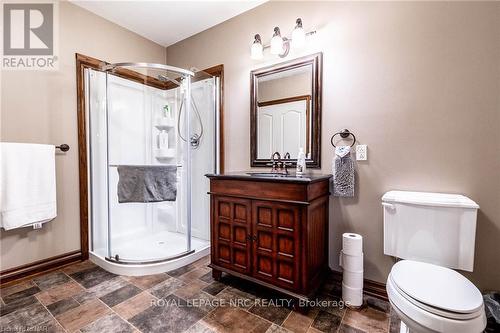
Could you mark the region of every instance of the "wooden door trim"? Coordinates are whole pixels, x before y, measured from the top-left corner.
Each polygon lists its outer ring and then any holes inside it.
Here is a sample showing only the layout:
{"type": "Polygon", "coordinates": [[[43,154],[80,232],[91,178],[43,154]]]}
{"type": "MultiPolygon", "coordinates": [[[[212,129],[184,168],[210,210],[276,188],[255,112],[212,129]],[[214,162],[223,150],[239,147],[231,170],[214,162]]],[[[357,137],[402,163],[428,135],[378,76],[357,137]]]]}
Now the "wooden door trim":
{"type": "MultiPolygon", "coordinates": [[[[84,55],[77,53],[75,54],[76,62],[77,100],[78,146],[79,170],[80,217],[80,237],[81,259],[86,261],[89,257],[89,205],[88,170],[87,147],[87,125],[85,111],[85,91],[84,72],[87,68],[100,71],[103,66],[110,63],[84,55]]],[[[224,147],[224,68],[223,64],[211,67],[202,71],[220,78],[220,97],[219,101],[220,113],[219,123],[220,135],[219,139],[220,147],[220,155],[219,157],[221,174],[224,170],[225,160],[224,147]]],[[[171,89],[173,85],[164,82],[152,77],[143,75],[131,70],[121,69],[115,70],[114,74],[120,77],[161,89],[171,89]]]]}
{"type": "Polygon", "coordinates": [[[224,105],[224,65],[220,64],[203,70],[202,71],[214,77],[218,77],[220,85],[219,98],[219,170],[221,174],[225,172],[225,151],[224,128],[224,114],[225,110],[224,105]]]}
{"type": "Polygon", "coordinates": [[[77,91],[77,112],[78,134],[78,152],[79,164],[80,218],[80,242],[82,257],[83,261],[89,258],[89,232],[88,210],[89,206],[88,197],[88,172],[87,149],[87,125],[85,111],[85,91],[84,72],[87,67],[96,70],[100,70],[106,63],[100,60],[76,53],[76,69],[77,91]]]}

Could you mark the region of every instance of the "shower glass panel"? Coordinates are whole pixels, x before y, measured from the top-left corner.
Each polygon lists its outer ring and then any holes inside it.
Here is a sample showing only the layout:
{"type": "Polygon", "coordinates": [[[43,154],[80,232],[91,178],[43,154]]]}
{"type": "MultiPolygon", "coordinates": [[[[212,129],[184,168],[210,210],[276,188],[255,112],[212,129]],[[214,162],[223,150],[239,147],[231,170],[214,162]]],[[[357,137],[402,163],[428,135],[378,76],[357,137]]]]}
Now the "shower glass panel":
{"type": "Polygon", "coordinates": [[[85,99],[88,137],[89,169],[88,173],[90,196],[90,203],[89,203],[91,235],[90,250],[101,257],[105,258],[108,254],[108,225],[107,170],[107,138],[106,89],[106,74],[102,72],[86,69],[85,74],[85,99]]]}
{"type": "Polygon", "coordinates": [[[218,172],[218,95],[218,79],[199,71],[193,76],[149,68],[120,68],[105,72],[86,69],[86,98],[89,141],[89,169],[91,225],[91,252],[116,263],[135,264],[158,262],[180,257],[207,247],[209,243],[209,217],[208,182],[204,174],[218,172]],[[136,166],[145,167],[174,166],[176,195],[168,201],[154,202],[118,202],[119,181],[124,169],[136,166]]]}
{"type": "Polygon", "coordinates": [[[214,173],[219,171],[218,166],[219,146],[217,141],[218,135],[217,120],[219,116],[217,103],[218,99],[217,95],[219,82],[217,78],[208,75],[202,72],[197,72],[192,80],[191,89],[192,102],[191,115],[191,126],[193,139],[191,143],[191,164],[192,178],[191,193],[193,205],[192,204],[191,225],[193,246],[198,247],[210,240],[209,233],[210,199],[207,193],[209,190],[209,179],[204,176],[208,173],[214,173]],[[201,133],[201,138],[197,138],[201,133]]]}

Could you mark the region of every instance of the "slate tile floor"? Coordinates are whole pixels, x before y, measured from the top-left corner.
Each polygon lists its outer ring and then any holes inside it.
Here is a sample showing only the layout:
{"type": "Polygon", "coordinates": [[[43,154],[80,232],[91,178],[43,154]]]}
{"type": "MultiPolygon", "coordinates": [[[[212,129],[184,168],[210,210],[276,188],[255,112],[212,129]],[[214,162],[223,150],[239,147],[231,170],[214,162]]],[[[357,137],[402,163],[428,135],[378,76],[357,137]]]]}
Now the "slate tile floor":
{"type": "Polygon", "coordinates": [[[248,282],[224,275],[220,282],[214,281],[208,266],[208,256],[194,263],[167,274],[158,274],[141,277],[118,276],[102,269],[88,261],[68,266],[56,271],[13,285],[8,285],[0,290],[0,331],[71,332],[91,333],[124,332],[163,333],[176,332],[199,333],[225,332],[230,333],[269,333],[370,332],[399,332],[399,320],[392,312],[388,303],[374,298],[366,297],[366,306],[358,310],[341,308],[331,305],[338,300],[338,286],[329,279],[318,296],[318,300],[330,302],[330,306],[314,306],[305,314],[293,311],[281,295],[248,282]]]}

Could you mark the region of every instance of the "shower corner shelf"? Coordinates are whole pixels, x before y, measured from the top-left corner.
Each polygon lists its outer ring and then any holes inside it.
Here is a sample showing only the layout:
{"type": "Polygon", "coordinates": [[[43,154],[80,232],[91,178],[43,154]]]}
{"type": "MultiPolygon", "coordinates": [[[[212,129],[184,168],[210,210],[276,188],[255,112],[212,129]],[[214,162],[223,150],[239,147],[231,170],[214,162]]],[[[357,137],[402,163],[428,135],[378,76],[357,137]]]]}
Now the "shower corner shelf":
{"type": "Polygon", "coordinates": [[[175,127],[175,123],[173,119],[169,118],[157,118],[155,121],[155,122],[154,126],[159,129],[166,129],[173,128],[175,127]]]}
{"type": "Polygon", "coordinates": [[[169,148],[167,149],[156,149],[154,150],[154,154],[155,158],[160,159],[168,159],[175,158],[176,156],[176,149],[174,148],[169,148]]]}

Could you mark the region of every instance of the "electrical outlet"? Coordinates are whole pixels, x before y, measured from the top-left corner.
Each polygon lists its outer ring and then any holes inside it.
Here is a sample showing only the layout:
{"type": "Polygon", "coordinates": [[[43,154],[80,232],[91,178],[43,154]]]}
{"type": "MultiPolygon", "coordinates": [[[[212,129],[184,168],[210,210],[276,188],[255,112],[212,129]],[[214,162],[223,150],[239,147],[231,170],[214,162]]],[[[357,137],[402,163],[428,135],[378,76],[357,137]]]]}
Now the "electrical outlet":
{"type": "Polygon", "coordinates": [[[367,159],[367,145],[357,145],[356,148],[356,159],[362,161],[368,160],[367,159]]]}

